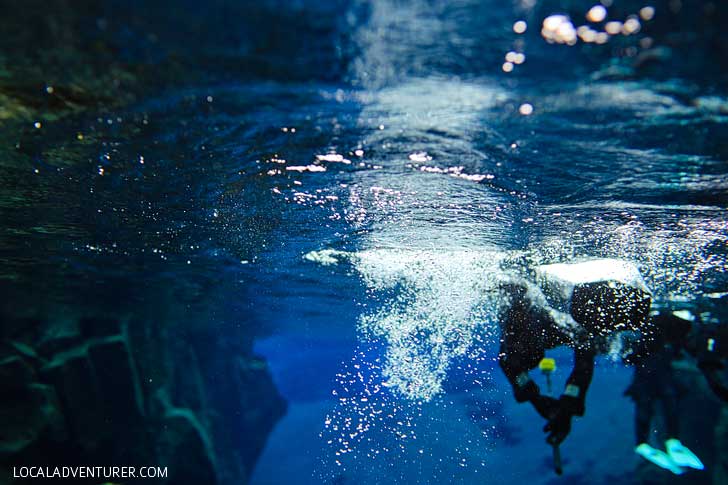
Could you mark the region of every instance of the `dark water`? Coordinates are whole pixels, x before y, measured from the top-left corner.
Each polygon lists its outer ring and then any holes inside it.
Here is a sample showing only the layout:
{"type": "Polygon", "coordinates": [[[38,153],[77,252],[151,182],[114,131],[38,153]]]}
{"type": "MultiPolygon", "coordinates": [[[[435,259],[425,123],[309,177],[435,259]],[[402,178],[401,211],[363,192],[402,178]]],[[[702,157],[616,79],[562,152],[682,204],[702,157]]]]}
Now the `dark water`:
{"type": "MultiPolygon", "coordinates": [[[[530,407],[516,405],[497,365],[496,285],[509,270],[582,256],[613,257],[637,262],[658,306],[676,304],[712,319],[725,320],[728,178],[728,111],[720,46],[707,34],[685,47],[679,40],[704,20],[691,9],[673,11],[659,3],[653,26],[646,20],[639,35],[614,37],[605,45],[549,45],[539,35],[542,18],[566,10],[576,19],[592,6],[587,3],[471,1],[275,3],[215,6],[207,10],[189,1],[179,7],[110,4],[79,20],[87,36],[109,36],[118,50],[104,55],[145,69],[130,100],[102,100],[56,119],[47,104],[3,117],[0,264],[5,312],[24,315],[36,310],[73,315],[91,311],[146,315],[168,307],[172,329],[211,328],[233,354],[241,331],[255,338],[254,351],[266,359],[289,411],[273,430],[251,476],[252,483],[556,483],[539,419],[530,407]],[[647,36],[676,53],[652,65],[633,67],[647,36]],[[502,70],[505,53],[524,52],[526,61],[508,74],[502,70]],[[529,21],[526,34],[514,34],[512,24],[521,18],[529,21]]],[[[638,461],[633,452],[633,404],[621,395],[632,374],[612,356],[600,357],[586,413],[563,446],[567,483],[631,482],[638,461]]],[[[644,5],[617,1],[609,13],[623,19],[644,5]]],[[[555,351],[559,369],[569,368],[569,351],[555,351]]],[[[5,45],[8,59],[21,47],[5,45]]],[[[567,373],[556,374],[557,390],[567,373]]]]}

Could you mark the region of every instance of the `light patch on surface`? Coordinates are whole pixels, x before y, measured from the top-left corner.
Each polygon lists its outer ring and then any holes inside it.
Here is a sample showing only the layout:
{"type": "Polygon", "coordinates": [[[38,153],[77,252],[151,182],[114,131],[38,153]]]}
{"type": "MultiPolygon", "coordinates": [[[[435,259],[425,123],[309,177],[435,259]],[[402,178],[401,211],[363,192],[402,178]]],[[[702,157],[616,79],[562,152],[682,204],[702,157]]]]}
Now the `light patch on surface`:
{"type": "MultiPolygon", "coordinates": [[[[348,164],[352,163],[342,155],[334,153],[329,153],[331,154],[316,155],[317,160],[326,162],[335,163],[340,163],[348,164]]],[[[356,156],[361,156],[360,154],[356,156]]],[[[363,151],[362,154],[363,156],[363,151]]]]}
{"type": "Polygon", "coordinates": [[[437,128],[442,129],[467,129],[471,127],[471,123],[478,119],[478,113],[503,103],[508,99],[507,93],[499,87],[453,80],[427,79],[416,79],[397,86],[381,90],[368,106],[364,116],[371,116],[378,114],[376,107],[384,108],[387,116],[385,125],[401,129],[437,128]]]}
{"type": "Polygon", "coordinates": [[[533,112],[533,107],[530,103],[525,103],[519,106],[519,113],[522,115],[527,116],[532,114],[533,112]]]}
{"type": "Polygon", "coordinates": [[[286,169],[288,171],[295,171],[300,173],[308,171],[309,172],[325,172],[326,168],[322,166],[314,165],[309,165],[305,166],[287,166],[286,169]]]}
{"type": "Polygon", "coordinates": [[[555,43],[571,45],[575,45],[577,40],[576,30],[568,17],[564,15],[552,15],[547,17],[543,20],[541,34],[544,39],[550,43],[555,43]]]}
{"type": "Polygon", "coordinates": [[[639,14],[642,19],[646,21],[652,20],[655,14],[655,9],[651,6],[647,6],[640,9],[639,14]]]}
{"type": "Polygon", "coordinates": [[[409,160],[413,161],[414,162],[426,162],[432,160],[432,157],[430,156],[425,152],[415,152],[417,153],[413,153],[408,156],[409,160]]]}
{"type": "Polygon", "coordinates": [[[422,172],[443,174],[447,174],[453,177],[459,178],[470,181],[479,182],[485,180],[491,180],[495,178],[495,176],[491,174],[468,174],[463,172],[464,167],[460,166],[444,168],[429,166],[420,166],[419,169],[422,172]]]}
{"type": "Polygon", "coordinates": [[[601,22],[607,17],[607,12],[606,8],[602,5],[595,5],[589,9],[586,15],[587,20],[591,22],[601,22]]]}
{"type": "Polygon", "coordinates": [[[650,89],[639,83],[624,82],[622,83],[590,83],[579,86],[576,90],[566,94],[560,94],[551,98],[542,98],[541,103],[558,105],[564,107],[586,109],[613,109],[625,112],[631,112],[641,116],[670,115],[689,114],[693,108],[682,105],[673,98],[650,89]]]}
{"type": "Polygon", "coordinates": [[[677,310],[679,311],[675,311],[671,312],[677,317],[684,320],[691,321],[691,322],[696,320],[696,317],[688,310],[677,310]]]}

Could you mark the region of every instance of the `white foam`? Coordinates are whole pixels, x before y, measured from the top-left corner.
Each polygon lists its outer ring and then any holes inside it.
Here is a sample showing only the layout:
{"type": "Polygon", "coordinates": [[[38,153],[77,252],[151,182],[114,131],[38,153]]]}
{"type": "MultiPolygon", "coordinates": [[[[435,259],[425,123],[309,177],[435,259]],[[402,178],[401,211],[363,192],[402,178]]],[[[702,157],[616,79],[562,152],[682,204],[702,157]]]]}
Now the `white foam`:
{"type": "Polygon", "coordinates": [[[307,254],[306,259],[326,264],[345,257],[351,262],[366,284],[372,299],[382,301],[378,307],[360,317],[360,332],[363,339],[385,343],[385,360],[382,367],[383,385],[411,400],[429,400],[440,393],[448,372],[454,361],[467,355],[472,351],[478,352],[497,339],[498,332],[495,324],[497,288],[505,273],[499,267],[507,253],[493,249],[474,250],[470,249],[439,250],[381,249],[349,253],[319,251],[307,254]]]}
{"type": "Polygon", "coordinates": [[[339,263],[341,259],[349,258],[349,253],[344,252],[331,249],[326,249],[319,251],[312,251],[304,255],[304,259],[326,266],[335,265],[339,263]]]}

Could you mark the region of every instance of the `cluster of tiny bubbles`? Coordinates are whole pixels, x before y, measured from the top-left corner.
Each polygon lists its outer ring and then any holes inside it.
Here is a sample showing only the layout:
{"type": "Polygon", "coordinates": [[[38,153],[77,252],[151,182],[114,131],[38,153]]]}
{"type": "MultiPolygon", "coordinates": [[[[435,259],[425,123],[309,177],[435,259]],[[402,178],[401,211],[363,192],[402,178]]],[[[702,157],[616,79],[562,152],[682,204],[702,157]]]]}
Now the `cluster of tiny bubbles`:
{"type": "Polygon", "coordinates": [[[365,283],[370,298],[380,302],[378,307],[360,316],[359,329],[363,341],[383,346],[383,356],[381,366],[382,386],[389,388],[395,394],[411,401],[428,401],[443,391],[443,384],[454,361],[466,357],[472,349],[485,347],[496,338],[497,289],[503,275],[500,264],[505,258],[505,252],[494,249],[372,249],[351,253],[332,251],[320,251],[307,254],[304,258],[324,264],[334,264],[344,257],[350,261],[365,283]]]}
{"type": "Polygon", "coordinates": [[[326,416],[320,436],[324,441],[326,452],[322,458],[322,474],[332,473],[328,465],[332,460],[337,467],[336,472],[345,472],[358,458],[366,458],[368,462],[387,459],[390,455],[403,452],[408,442],[417,440],[417,435],[414,420],[420,413],[417,403],[404,402],[394,398],[382,383],[380,359],[377,350],[360,348],[336,375],[336,385],[331,393],[337,401],[335,406],[326,416]],[[376,428],[378,432],[373,436],[370,432],[376,428]]]}
{"type": "Polygon", "coordinates": [[[604,242],[604,246],[607,251],[638,262],[642,265],[644,276],[650,287],[657,295],[665,299],[681,298],[701,293],[706,277],[714,272],[726,272],[728,265],[726,254],[712,251],[717,244],[725,245],[728,241],[728,226],[725,222],[706,220],[699,221],[689,220],[679,221],[672,225],[666,225],[655,230],[648,229],[637,220],[618,227],[613,237],[604,242]]]}
{"type": "Polygon", "coordinates": [[[701,293],[708,278],[728,272],[728,257],[724,251],[714,249],[728,244],[728,225],[723,221],[700,219],[677,218],[672,222],[662,222],[655,228],[634,216],[628,222],[600,219],[590,223],[596,230],[585,230],[567,237],[554,235],[546,238],[529,254],[530,264],[535,265],[572,259],[586,256],[616,258],[637,263],[648,287],[657,301],[692,298],[701,293]]]}
{"type": "MultiPolygon", "coordinates": [[[[336,403],[326,416],[320,433],[323,449],[316,474],[323,483],[341,483],[349,476],[357,476],[361,482],[386,476],[389,482],[409,482],[411,477],[397,476],[402,464],[418,467],[422,475],[431,476],[430,466],[442,469],[462,468],[475,465],[475,470],[485,467],[484,451],[488,444],[488,439],[499,437],[498,419],[494,414],[498,408],[483,408],[469,401],[468,415],[456,418],[457,423],[452,422],[454,401],[441,394],[429,401],[402,399],[395,390],[384,385],[381,347],[363,344],[337,374],[335,388],[331,391],[336,403]],[[440,449],[439,437],[458,425],[463,426],[461,442],[454,447],[448,444],[446,449],[440,449]],[[479,424],[474,428],[467,425],[473,419],[479,424]],[[442,415],[449,417],[443,422],[442,415]]],[[[489,375],[484,375],[471,360],[463,360],[457,370],[472,382],[475,389],[493,388],[489,375]]],[[[477,348],[467,358],[474,359],[482,356],[484,352],[477,348]]]]}
{"type": "Polygon", "coordinates": [[[348,198],[349,207],[344,210],[345,220],[355,228],[380,221],[394,222],[400,216],[397,210],[398,207],[405,206],[417,197],[416,192],[410,192],[373,185],[367,190],[359,186],[350,187],[348,198]]]}

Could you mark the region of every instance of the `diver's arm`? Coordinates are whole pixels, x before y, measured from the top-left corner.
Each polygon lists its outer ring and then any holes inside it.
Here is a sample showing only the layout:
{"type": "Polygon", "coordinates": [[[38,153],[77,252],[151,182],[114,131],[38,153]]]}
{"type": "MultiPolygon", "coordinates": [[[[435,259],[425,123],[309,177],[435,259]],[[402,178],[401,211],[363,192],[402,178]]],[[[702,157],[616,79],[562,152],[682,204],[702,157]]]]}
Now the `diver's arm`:
{"type": "Polygon", "coordinates": [[[530,367],[516,354],[508,350],[508,346],[502,343],[500,348],[499,359],[499,363],[505,375],[512,387],[516,401],[521,402],[529,401],[540,394],[540,390],[538,386],[530,377],[528,373],[530,367]]]}
{"type": "Polygon", "coordinates": [[[719,398],[724,402],[728,402],[728,384],[721,375],[722,367],[703,363],[699,361],[698,365],[706,379],[711,389],[715,394],[719,398]]]}
{"type": "Polygon", "coordinates": [[[544,346],[542,340],[531,332],[533,328],[546,328],[546,323],[554,323],[541,320],[550,317],[548,312],[534,308],[527,296],[525,287],[520,286],[511,289],[511,307],[503,316],[501,326],[502,331],[499,358],[499,363],[513,389],[514,395],[517,402],[530,402],[541,416],[547,419],[553,414],[556,400],[550,397],[541,395],[539,387],[530,377],[528,372],[537,366],[544,354],[544,346]]]}
{"type": "Polygon", "coordinates": [[[704,359],[702,360],[698,360],[698,367],[703,373],[711,389],[720,400],[724,402],[728,402],[728,382],[726,382],[725,371],[725,367],[723,363],[717,360],[711,359],[704,359]]]}
{"type": "Polygon", "coordinates": [[[582,416],[585,411],[585,402],[586,394],[592,380],[595,362],[595,351],[589,347],[585,348],[577,348],[574,352],[574,367],[571,374],[567,380],[565,390],[560,399],[565,401],[575,415],[582,416]]]}
{"type": "Polygon", "coordinates": [[[515,398],[517,402],[530,402],[538,413],[544,418],[549,419],[553,414],[557,404],[557,400],[548,396],[541,395],[539,387],[530,377],[528,372],[532,366],[527,362],[521,359],[517,354],[509,353],[506,346],[502,344],[499,357],[499,362],[503,371],[513,388],[515,398]]]}
{"type": "Polygon", "coordinates": [[[583,416],[585,409],[584,400],[593,375],[595,353],[592,349],[575,349],[574,369],[567,380],[567,384],[564,392],[554,406],[549,417],[549,421],[543,430],[548,433],[547,442],[553,445],[559,445],[568,435],[571,428],[571,418],[576,415],[583,416]]]}
{"type": "Polygon", "coordinates": [[[727,352],[724,342],[728,341],[728,337],[724,326],[713,326],[709,327],[704,325],[695,327],[687,342],[686,350],[696,358],[698,368],[702,371],[712,391],[724,402],[728,402],[728,384],[725,378],[725,360],[727,352]]]}

